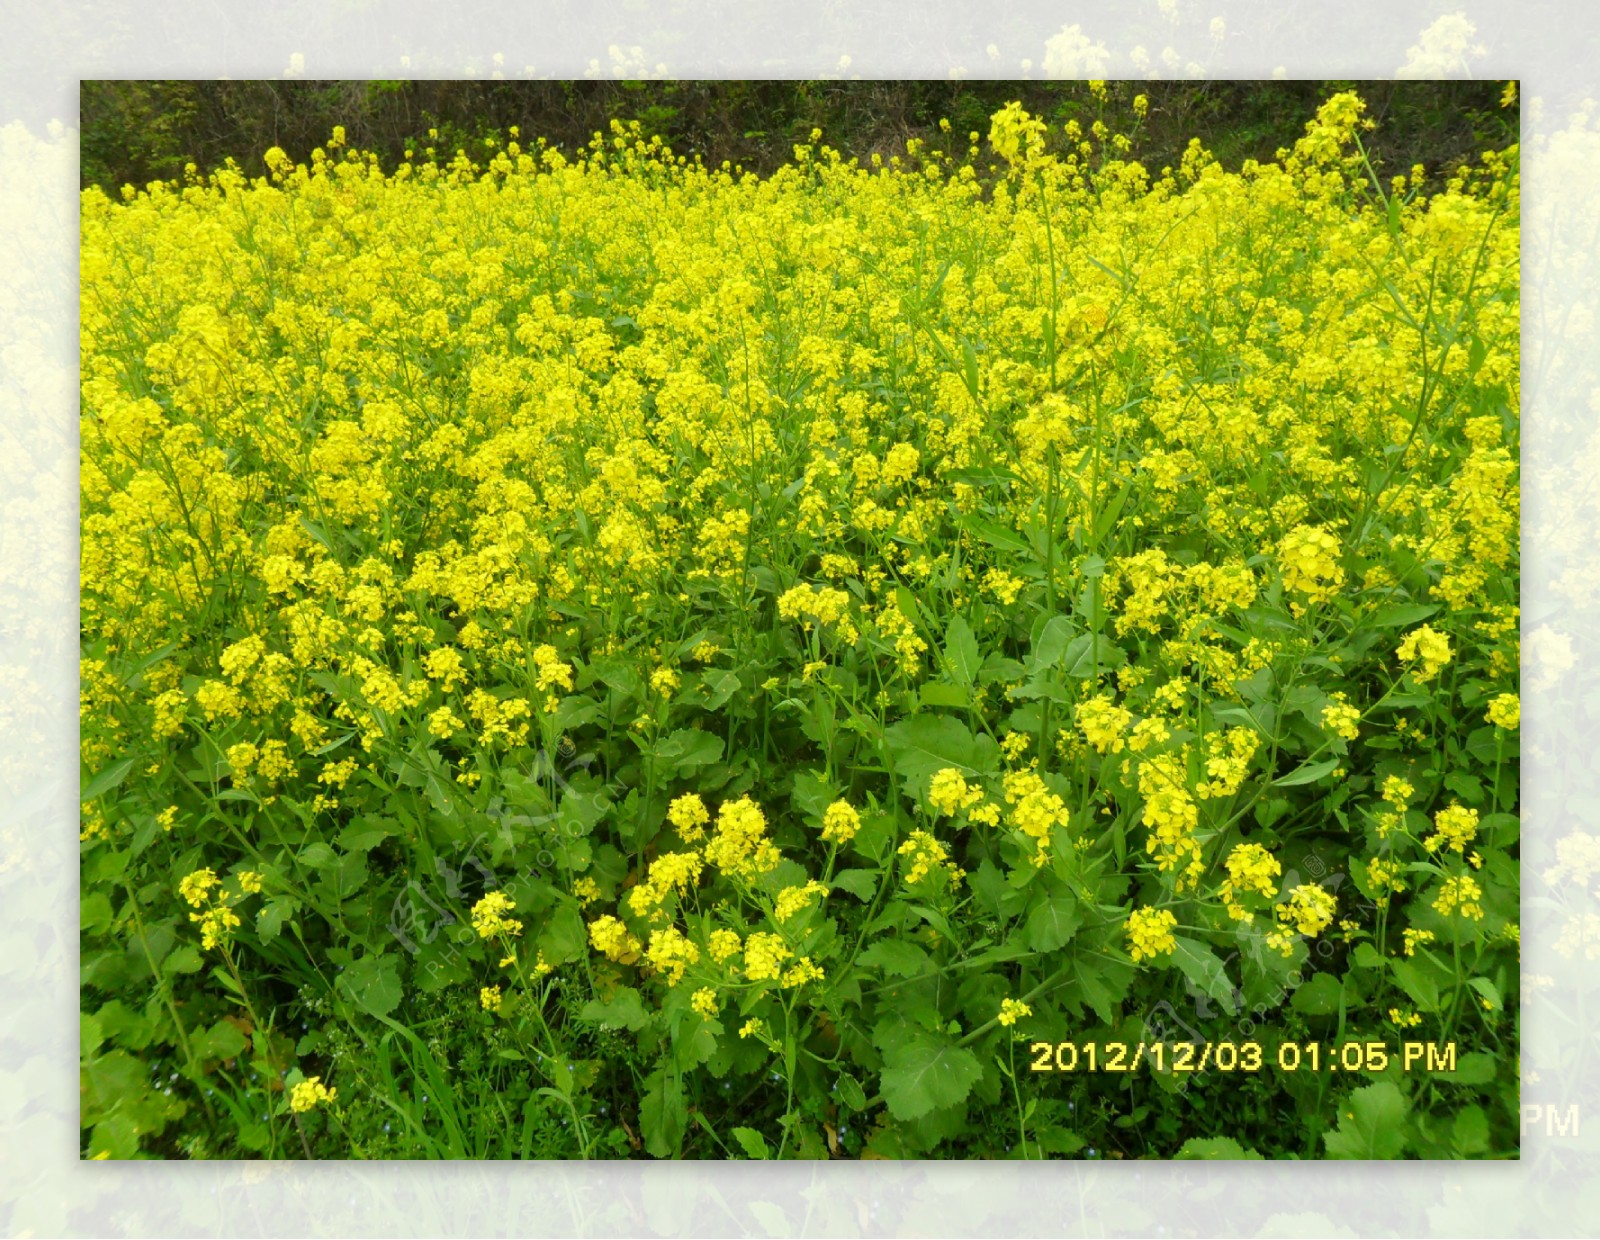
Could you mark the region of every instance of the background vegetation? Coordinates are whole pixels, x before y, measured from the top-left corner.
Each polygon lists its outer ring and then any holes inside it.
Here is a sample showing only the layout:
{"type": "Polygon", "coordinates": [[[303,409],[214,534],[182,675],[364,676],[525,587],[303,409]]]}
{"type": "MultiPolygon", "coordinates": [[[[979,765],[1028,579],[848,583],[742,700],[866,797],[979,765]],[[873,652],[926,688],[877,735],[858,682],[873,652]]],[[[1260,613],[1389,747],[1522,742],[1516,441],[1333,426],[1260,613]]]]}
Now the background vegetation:
{"type": "MultiPolygon", "coordinates": [[[[570,153],[615,119],[636,120],[678,151],[716,166],[725,160],[765,174],[786,162],[815,127],[846,157],[901,154],[911,137],[939,146],[939,120],[948,119],[957,135],[988,131],[990,116],[1008,101],[1019,100],[1029,112],[1055,125],[1094,116],[1094,105],[1083,82],[951,81],[84,81],[81,95],[82,183],[109,190],[179,176],[188,162],[210,172],[232,155],[251,176],[263,174],[262,153],[275,146],[302,161],[340,124],[353,145],[379,153],[385,168],[432,144],[444,155],[502,140],[513,124],[570,153]]],[[[1247,157],[1265,161],[1300,137],[1320,102],[1336,91],[1356,86],[1377,126],[1369,151],[1377,168],[1399,174],[1420,161],[1433,173],[1447,172],[1486,147],[1500,148],[1517,140],[1516,110],[1498,107],[1502,84],[1495,82],[1120,82],[1112,89],[1122,97],[1144,92],[1151,102],[1138,153],[1151,170],[1177,163],[1190,137],[1199,136],[1225,168],[1235,169],[1247,157]]]]}

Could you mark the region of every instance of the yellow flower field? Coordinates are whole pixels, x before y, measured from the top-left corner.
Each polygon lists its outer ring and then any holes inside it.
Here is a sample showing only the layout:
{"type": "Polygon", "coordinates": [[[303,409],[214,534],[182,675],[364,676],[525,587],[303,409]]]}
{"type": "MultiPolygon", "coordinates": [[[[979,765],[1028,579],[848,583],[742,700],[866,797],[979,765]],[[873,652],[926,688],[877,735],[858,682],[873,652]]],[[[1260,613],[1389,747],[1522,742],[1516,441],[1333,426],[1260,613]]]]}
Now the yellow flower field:
{"type": "Polygon", "coordinates": [[[699,166],[621,123],[573,156],[536,142],[383,169],[336,133],[306,166],[272,150],[264,179],[233,170],[82,201],[82,868],[83,1154],[92,1157],[1494,1157],[1517,1151],[1519,210],[1517,150],[1492,151],[1451,179],[1376,176],[1362,151],[1363,102],[1340,93],[1276,162],[1226,173],[1197,142],[1168,170],[1135,162],[1141,109],[1063,130],[1008,107],[990,129],[885,161],[845,161],[816,135],[772,178],[699,166]]]}

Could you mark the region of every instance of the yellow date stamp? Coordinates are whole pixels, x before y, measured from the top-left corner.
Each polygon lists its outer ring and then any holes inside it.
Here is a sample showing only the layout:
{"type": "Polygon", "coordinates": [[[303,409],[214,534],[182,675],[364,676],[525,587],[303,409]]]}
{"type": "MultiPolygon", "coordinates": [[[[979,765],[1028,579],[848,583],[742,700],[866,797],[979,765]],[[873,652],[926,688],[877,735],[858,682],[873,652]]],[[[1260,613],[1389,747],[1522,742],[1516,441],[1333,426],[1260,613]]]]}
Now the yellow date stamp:
{"type": "Polygon", "coordinates": [[[1223,1041],[1211,1042],[1036,1041],[1029,1044],[1030,1071],[1041,1073],[1127,1073],[1147,1069],[1162,1073],[1237,1072],[1382,1072],[1397,1062],[1403,1071],[1454,1072],[1458,1053],[1454,1042],[1405,1042],[1393,1046],[1381,1041],[1347,1041],[1336,1043],[1286,1041],[1268,1049],[1256,1041],[1223,1041]]]}

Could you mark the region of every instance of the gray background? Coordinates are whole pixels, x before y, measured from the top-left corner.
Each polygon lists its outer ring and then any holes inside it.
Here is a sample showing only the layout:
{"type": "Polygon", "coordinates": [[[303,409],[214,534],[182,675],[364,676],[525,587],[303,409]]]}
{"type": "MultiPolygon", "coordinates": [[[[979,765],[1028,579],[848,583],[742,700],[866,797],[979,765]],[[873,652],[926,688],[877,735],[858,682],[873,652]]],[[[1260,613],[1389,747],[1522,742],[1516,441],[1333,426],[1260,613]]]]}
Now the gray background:
{"type": "Polygon", "coordinates": [[[915,4],[654,0],[418,3],[414,0],[293,0],[282,4],[116,0],[23,6],[9,1],[0,32],[0,1232],[15,1235],[1057,1235],[1593,1235],[1600,1226],[1599,905],[1591,879],[1557,869],[1559,841],[1600,831],[1600,658],[1594,621],[1600,589],[1600,348],[1594,316],[1600,259],[1600,107],[1587,103],[1600,61],[1600,9],[1582,2],[1351,0],[1335,7],[1294,0],[1129,0],[1094,4],[925,0],[915,4]],[[1019,77],[1056,76],[1520,77],[1524,104],[1524,923],[1523,1160],[1496,1164],[939,1164],[449,1165],[79,1163],[76,1112],[76,99],[84,77],[674,76],[679,77],[1019,77]]]}

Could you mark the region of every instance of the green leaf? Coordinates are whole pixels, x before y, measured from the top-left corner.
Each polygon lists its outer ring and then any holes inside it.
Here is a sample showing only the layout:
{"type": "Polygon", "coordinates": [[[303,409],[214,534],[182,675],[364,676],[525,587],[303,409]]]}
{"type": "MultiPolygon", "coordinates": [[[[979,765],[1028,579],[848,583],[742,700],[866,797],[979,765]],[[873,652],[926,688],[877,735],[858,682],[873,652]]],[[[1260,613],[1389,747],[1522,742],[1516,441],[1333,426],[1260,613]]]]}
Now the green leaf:
{"type": "Polygon", "coordinates": [[[1134,478],[1129,478],[1119,490],[1116,496],[1104,507],[1095,520],[1093,532],[1093,542],[1097,546],[1115,525],[1121,510],[1128,498],[1134,485],[1134,478]]]}
{"type": "Polygon", "coordinates": [[[869,901],[877,890],[877,878],[873,871],[865,869],[852,869],[836,873],[831,880],[831,887],[847,892],[863,902],[869,901]]]}
{"type": "Polygon", "coordinates": [[[257,933],[262,942],[269,942],[276,938],[281,931],[283,924],[300,908],[300,902],[291,896],[279,895],[265,902],[257,913],[256,922],[257,933]]]}
{"type": "Polygon", "coordinates": [[[820,821],[828,807],[835,799],[836,791],[833,785],[819,772],[812,770],[800,770],[794,775],[791,802],[800,813],[820,821]]]}
{"type": "Polygon", "coordinates": [[[902,585],[895,588],[896,604],[901,613],[926,635],[928,627],[926,620],[915,594],[906,586],[902,585]]]}
{"type": "Polygon", "coordinates": [[[227,1060],[236,1058],[247,1048],[248,1041],[243,1033],[232,1023],[226,1020],[219,1020],[208,1029],[195,1034],[191,1040],[191,1045],[194,1055],[201,1059],[227,1060]]]}
{"type": "Polygon", "coordinates": [[[1471,1085],[1477,1086],[1487,1084],[1494,1080],[1499,1071],[1499,1063],[1494,1055],[1483,1052],[1470,1052],[1459,1057],[1454,1072],[1436,1072],[1435,1075],[1454,1084],[1471,1085]]]}
{"type": "Polygon", "coordinates": [[[640,1123],[647,1151],[656,1158],[674,1157],[678,1152],[687,1126],[688,1112],[681,1081],[677,1076],[659,1068],[647,1078],[647,1088],[640,1106],[640,1123]]]}
{"type": "Polygon", "coordinates": [[[905,1038],[886,1051],[881,1093],[892,1115],[902,1121],[915,1120],[937,1109],[955,1106],[962,1102],[982,1075],[980,1063],[972,1052],[960,1047],[950,1037],[912,1028],[905,1038]]]}
{"type": "Polygon", "coordinates": [[[1083,921],[1077,899],[1069,890],[1046,895],[1030,912],[1026,925],[1026,935],[1029,946],[1036,952],[1054,951],[1069,942],[1083,921]]]}
{"type": "Polygon", "coordinates": [[[650,1019],[650,1014],[645,1010],[639,992],[632,988],[624,986],[618,988],[608,1001],[592,1000],[585,1004],[578,1015],[580,1019],[611,1028],[627,1028],[631,1033],[642,1029],[650,1019]]]}
{"type": "Polygon", "coordinates": [[[1343,991],[1340,981],[1328,973],[1318,973],[1295,989],[1291,999],[1291,1007],[1296,1011],[1306,1015],[1319,1016],[1331,1015],[1339,1010],[1343,991]]]}
{"type": "Polygon", "coordinates": [[[113,918],[113,911],[109,898],[104,892],[97,891],[83,895],[80,903],[80,928],[85,932],[96,933],[111,925],[113,918]]]}
{"type": "Polygon", "coordinates": [[[1480,1106],[1470,1105],[1457,1114],[1453,1127],[1451,1144],[1456,1155],[1461,1158],[1473,1157],[1485,1153],[1489,1147],[1489,1124],[1486,1114],[1480,1106]]]}
{"type": "Polygon", "coordinates": [[[300,864],[310,869],[321,870],[338,864],[341,858],[329,844],[320,841],[310,845],[299,855],[298,860],[300,864]]]}
{"type": "Polygon", "coordinates": [[[979,372],[977,357],[972,345],[964,338],[961,342],[963,378],[974,403],[980,402],[979,372]]]}
{"type": "Polygon", "coordinates": [[[1303,764],[1290,773],[1274,781],[1273,786],[1278,787],[1298,786],[1315,782],[1327,776],[1340,764],[1341,758],[1332,758],[1321,761],[1303,764]]]}
{"type": "Polygon", "coordinates": [[[352,822],[342,830],[337,838],[338,847],[346,852],[367,852],[395,833],[398,825],[391,820],[362,817],[352,822]]]}
{"type": "Polygon", "coordinates": [[[1195,940],[1176,936],[1173,960],[1182,973],[1204,994],[1220,1003],[1229,1016],[1236,1012],[1233,986],[1221,962],[1209,947],[1195,940]]]}
{"type": "Polygon", "coordinates": [[[1076,696],[1057,678],[1041,673],[1032,677],[1022,686],[1014,690],[1012,694],[1016,698],[1028,700],[1044,698],[1054,702],[1070,705],[1076,703],[1076,696]]]}
{"type": "Polygon", "coordinates": [[[570,695],[561,699],[551,718],[552,724],[556,732],[567,732],[579,727],[595,718],[599,713],[600,705],[588,697],[577,695],[570,695]]]}
{"type": "Polygon", "coordinates": [[[842,1072],[838,1081],[838,1095],[841,1102],[850,1109],[857,1112],[866,1110],[867,1100],[863,1087],[849,1072],[842,1072]]]}
{"type": "Polygon", "coordinates": [[[1244,1148],[1234,1139],[1228,1137],[1196,1138],[1186,1140],[1175,1156],[1175,1160],[1261,1160],[1263,1156],[1252,1149],[1244,1148]]]}
{"type": "Polygon", "coordinates": [[[1032,656],[1032,670],[1038,672],[1053,666],[1060,661],[1072,640],[1074,629],[1068,617],[1057,615],[1046,621],[1034,642],[1032,656]]]}
{"type": "Polygon", "coordinates": [[[858,965],[880,969],[886,976],[910,977],[917,976],[931,971],[931,959],[925,950],[914,944],[894,939],[879,939],[856,957],[858,965]]]}
{"type": "Polygon", "coordinates": [[[732,1135],[749,1158],[755,1160],[768,1160],[771,1156],[769,1147],[763,1136],[753,1128],[745,1127],[737,1127],[732,1130],[732,1135]]]}
{"type": "Polygon", "coordinates": [[[565,902],[553,912],[538,939],[538,947],[549,964],[558,965],[581,959],[585,953],[587,942],[587,929],[576,906],[565,902]]]}
{"type": "Polygon", "coordinates": [[[991,772],[997,763],[998,747],[988,736],[975,738],[965,726],[952,717],[923,714],[904,721],[886,730],[885,739],[894,757],[897,770],[911,793],[920,797],[925,792],[928,779],[942,768],[955,768],[967,776],[991,772]]]}
{"type": "Polygon", "coordinates": [[[962,519],[961,526],[991,547],[1031,560],[1035,558],[1032,547],[1022,538],[1013,531],[997,524],[969,516],[962,519]]]}
{"type": "Polygon", "coordinates": [[[959,615],[952,615],[945,636],[944,657],[952,676],[963,687],[971,687],[982,662],[976,637],[967,621],[959,615]]]}
{"type": "Polygon", "coordinates": [[[79,796],[80,802],[90,802],[118,787],[126,778],[136,763],[138,757],[127,757],[104,769],[84,786],[79,796]]]}
{"type": "Polygon", "coordinates": [[[1421,1012],[1433,1012],[1439,1009],[1440,996],[1437,982],[1414,961],[1398,957],[1389,960],[1390,968],[1396,980],[1421,1012]]]}
{"type": "Polygon", "coordinates": [[[702,683],[707,692],[707,697],[703,705],[706,710],[713,711],[725,704],[740,689],[740,679],[734,672],[718,669],[713,669],[702,673],[702,683]]]}
{"type": "Polygon", "coordinates": [[[723,740],[711,733],[695,729],[677,729],[654,747],[655,759],[666,768],[662,773],[665,778],[679,777],[694,770],[717,762],[723,754],[723,740]]]}
{"type": "Polygon", "coordinates": [[[1259,702],[1251,705],[1229,704],[1212,704],[1210,708],[1213,718],[1218,722],[1248,728],[1269,740],[1273,739],[1277,716],[1276,708],[1268,702],[1259,702]]]}
{"type": "Polygon", "coordinates": [[[1489,1005],[1492,1010],[1498,1011],[1504,1006],[1503,1000],[1497,987],[1489,979],[1481,977],[1473,977],[1468,983],[1489,1005]]]}
{"type": "Polygon", "coordinates": [[[919,687],[919,701],[922,706],[964,708],[969,704],[970,698],[967,690],[960,685],[938,682],[927,682],[919,687]]]}
{"type": "Polygon", "coordinates": [[[166,957],[162,965],[162,971],[166,974],[191,974],[199,971],[203,966],[203,961],[198,949],[191,945],[184,945],[177,948],[166,957]]]}
{"type": "Polygon", "coordinates": [[[1380,610],[1364,621],[1365,627],[1383,629],[1408,628],[1435,614],[1439,609],[1438,604],[1412,604],[1391,607],[1380,610]]]}
{"type": "Polygon", "coordinates": [[[1340,1106],[1337,1131],[1323,1134],[1329,1156],[1335,1159],[1397,1159],[1405,1148],[1407,1140],[1405,1128],[1409,1107],[1403,1094],[1392,1082],[1383,1081],[1357,1090],[1340,1106]]]}
{"type": "Polygon", "coordinates": [[[1088,679],[1098,672],[1117,669],[1127,662],[1126,653],[1109,638],[1104,635],[1081,634],[1070,642],[1061,656],[1060,663],[1065,674],[1076,679],[1088,679]]]}
{"type": "Polygon", "coordinates": [[[378,1016],[386,1016],[398,1007],[403,996],[399,962],[394,956],[370,952],[338,974],[336,987],[360,1007],[378,1016]]]}

